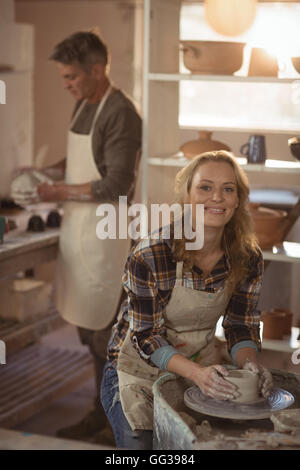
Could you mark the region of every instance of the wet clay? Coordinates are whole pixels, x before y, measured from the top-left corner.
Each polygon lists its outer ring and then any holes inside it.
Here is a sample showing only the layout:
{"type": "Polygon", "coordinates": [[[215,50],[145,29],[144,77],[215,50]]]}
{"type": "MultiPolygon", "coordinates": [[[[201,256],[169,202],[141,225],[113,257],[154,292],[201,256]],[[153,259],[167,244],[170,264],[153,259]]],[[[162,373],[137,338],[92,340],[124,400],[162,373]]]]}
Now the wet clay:
{"type": "Polygon", "coordinates": [[[229,382],[233,384],[237,387],[239,393],[238,397],[232,400],[239,403],[253,403],[261,399],[259,395],[258,386],[258,375],[250,371],[239,369],[235,370],[229,372],[229,374],[225,379],[229,382]]]}

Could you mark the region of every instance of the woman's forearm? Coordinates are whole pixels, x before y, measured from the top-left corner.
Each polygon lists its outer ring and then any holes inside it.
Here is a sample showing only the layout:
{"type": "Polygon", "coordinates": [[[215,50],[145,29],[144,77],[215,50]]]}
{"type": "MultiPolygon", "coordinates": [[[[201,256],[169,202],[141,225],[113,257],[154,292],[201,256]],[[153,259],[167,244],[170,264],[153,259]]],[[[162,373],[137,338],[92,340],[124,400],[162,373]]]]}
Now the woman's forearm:
{"type": "Polygon", "coordinates": [[[257,363],[257,354],[255,349],[250,347],[246,348],[240,348],[237,352],[235,357],[235,361],[238,368],[242,368],[247,360],[257,363]]]}
{"type": "Polygon", "coordinates": [[[199,364],[192,361],[179,354],[176,354],[172,356],[167,365],[167,369],[169,372],[173,372],[180,376],[190,380],[199,387],[202,392],[207,395],[219,399],[233,399],[237,394],[236,387],[229,382],[227,382],[224,378],[228,373],[224,367],[220,365],[214,365],[206,367],[200,366],[199,364]]]}
{"type": "Polygon", "coordinates": [[[187,379],[194,381],[193,377],[199,372],[199,370],[200,366],[187,358],[180,354],[174,354],[168,362],[167,366],[167,370],[187,379]]]}

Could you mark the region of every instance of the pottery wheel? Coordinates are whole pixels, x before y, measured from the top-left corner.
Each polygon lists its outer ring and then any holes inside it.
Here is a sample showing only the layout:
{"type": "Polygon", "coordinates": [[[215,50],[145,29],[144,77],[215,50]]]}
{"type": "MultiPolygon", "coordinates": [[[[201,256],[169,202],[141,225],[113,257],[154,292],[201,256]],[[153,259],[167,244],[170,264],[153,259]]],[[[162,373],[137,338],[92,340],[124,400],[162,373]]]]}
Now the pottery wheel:
{"type": "Polygon", "coordinates": [[[204,395],[197,386],[192,386],[184,392],[184,402],[186,406],[196,411],[204,414],[221,418],[251,420],[269,418],[273,412],[287,408],[294,403],[294,396],[289,392],[279,388],[274,388],[267,399],[260,399],[253,403],[238,403],[227,400],[218,400],[204,395]]]}

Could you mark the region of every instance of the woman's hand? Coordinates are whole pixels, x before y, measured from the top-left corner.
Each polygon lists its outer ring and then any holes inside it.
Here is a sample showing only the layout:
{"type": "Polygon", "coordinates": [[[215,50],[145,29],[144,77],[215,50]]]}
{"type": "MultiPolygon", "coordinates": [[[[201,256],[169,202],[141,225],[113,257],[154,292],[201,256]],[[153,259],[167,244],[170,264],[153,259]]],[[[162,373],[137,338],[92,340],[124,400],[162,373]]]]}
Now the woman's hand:
{"type": "Polygon", "coordinates": [[[233,399],[239,396],[236,386],[230,383],[223,378],[227,376],[228,372],[223,366],[219,365],[215,365],[207,367],[198,367],[198,369],[192,378],[194,382],[200,389],[204,394],[216,399],[224,400],[233,399]]]}
{"type": "Polygon", "coordinates": [[[266,398],[270,395],[270,392],[273,387],[273,381],[272,376],[269,370],[255,362],[253,361],[247,360],[244,364],[243,369],[251,371],[259,375],[259,389],[263,397],[266,398]]]}

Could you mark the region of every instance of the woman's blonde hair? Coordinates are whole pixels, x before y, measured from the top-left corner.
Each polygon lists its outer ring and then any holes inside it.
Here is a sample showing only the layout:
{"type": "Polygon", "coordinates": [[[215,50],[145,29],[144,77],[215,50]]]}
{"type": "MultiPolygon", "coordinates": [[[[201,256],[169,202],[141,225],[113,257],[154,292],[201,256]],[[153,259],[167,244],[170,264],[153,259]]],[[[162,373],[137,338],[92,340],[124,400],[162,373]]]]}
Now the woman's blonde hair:
{"type": "MultiPolygon", "coordinates": [[[[234,214],[230,220],[225,226],[222,238],[222,248],[228,256],[231,268],[231,273],[228,280],[232,290],[245,278],[248,272],[250,259],[258,250],[257,240],[254,232],[252,220],[248,207],[249,197],[249,186],[247,176],[237,163],[235,157],[230,153],[222,150],[203,153],[193,159],[190,163],[177,173],[175,183],[176,202],[180,204],[183,210],[184,206],[189,200],[189,195],[194,175],[199,166],[209,162],[220,162],[229,164],[232,168],[236,177],[237,187],[237,193],[239,202],[234,214]]],[[[188,268],[192,267],[194,259],[194,252],[185,250],[186,239],[174,239],[174,250],[177,260],[184,260],[188,268]]]]}

